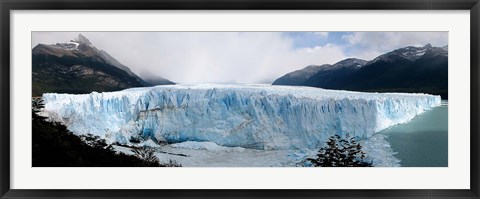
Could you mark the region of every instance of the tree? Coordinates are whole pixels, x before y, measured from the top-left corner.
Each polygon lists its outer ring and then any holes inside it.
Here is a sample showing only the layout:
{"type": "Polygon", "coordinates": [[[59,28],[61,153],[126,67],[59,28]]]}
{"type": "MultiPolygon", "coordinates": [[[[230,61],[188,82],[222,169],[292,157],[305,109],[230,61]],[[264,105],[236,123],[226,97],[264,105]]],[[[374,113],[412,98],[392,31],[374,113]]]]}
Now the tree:
{"type": "MultiPolygon", "coordinates": [[[[138,158],[145,161],[145,162],[154,163],[158,163],[160,162],[158,157],[155,154],[155,149],[153,148],[144,146],[144,147],[135,148],[133,151],[134,155],[138,158]]],[[[181,164],[173,160],[169,160],[169,162],[167,163],[160,163],[163,165],[167,167],[181,167],[181,164]]]]}
{"type": "Polygon", "coordinates": [[[45,107],[43,99],[39,97],[33,97],[32,100],[32,119],[38,121],[42,121],[46,119],[47,118],[38,114],[45,108],[45,107]]]}
{"type": "Polygon", "coordinates": [[[90,134],[79,136],[74,135],[66,126],[60,123],[46,120],[45,117],[38,115],[44,107],[43,101],[40,98],[32,99],[32,166],[35,167],[178,167],[182,165],[172,161],[165,163],[160,163],[153,153],[148,152],[149,158],[145,160],[133,155],[128,155],[121,152],[117,153],[111,145],[107,144],[105,140],[90,134]]]}
{"type": "Polygon", "coordinates": [[[366,162],[364,161],[366,153],[361,150],[362,146],[356,142],[354,137],[350,138],[350,134],[346,134],[346,138],[343,139],[338,135],[331,136],[327,142],[327,146],[319,149],[318,153],[316,158],[308,158],[307,160],[311,162],[314,166],[321,167],[368,167],[372,166],[372,163],[366,162]]]}
{"type": "Polygon", "coordinates": [[[144,160],[148,162],[159,162],[159,160],[157,156],[155,154],[155,149],[148,147],[143,147],[141,148],[137,148],[133,150],[134,154],[139,158],[144,160]]]}
{"type": "Polygon", "coordinates": [[[105,139],[101,139],[100,136],[91,134],[89,133],[90,134],[83,135],[79,135],[80,139],[86,144],[94,148],[100,148],[107,149],[113,151],[113,149],[112,145],[107,144],[105,139]]]}

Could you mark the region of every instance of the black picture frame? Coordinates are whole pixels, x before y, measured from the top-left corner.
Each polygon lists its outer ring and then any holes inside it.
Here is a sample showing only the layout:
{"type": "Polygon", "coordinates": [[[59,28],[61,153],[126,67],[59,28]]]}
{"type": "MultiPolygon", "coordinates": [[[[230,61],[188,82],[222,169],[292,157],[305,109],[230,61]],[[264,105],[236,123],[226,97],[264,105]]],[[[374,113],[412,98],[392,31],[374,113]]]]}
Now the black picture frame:
{"type": "Polygon", "coordinates": [[[479,69],[479,22],[479,15],[480,7],[479,0],[302,0],[298,1],[292,0],[152,0],[135,1],[131,0],[0,0],[0,11],[2,31],[0,33],[1,41],[0,56],[1,64],[0,71],[1,76],[0,85],[2,93],[0,107],[0,140],[1,144],[0,151],[0,198],[7,198],[480,198],[479,165],[480,160],[479,155],[480,148],[479,129],[479,69]],[[11,117],[10,106],[12,102],[10,98],[10,38],[10,10],[46,10],[196,10],[200,9],[217,10],[270,10],[274,9],[283,10],[418,10],[470,10],[470,42],[471,48],[470,65],[471,90],[470,131],[470,189],[458,190],[418,189],[412,190],[293,190],[24,190],[10,189],[10,129],[11,117]]]}

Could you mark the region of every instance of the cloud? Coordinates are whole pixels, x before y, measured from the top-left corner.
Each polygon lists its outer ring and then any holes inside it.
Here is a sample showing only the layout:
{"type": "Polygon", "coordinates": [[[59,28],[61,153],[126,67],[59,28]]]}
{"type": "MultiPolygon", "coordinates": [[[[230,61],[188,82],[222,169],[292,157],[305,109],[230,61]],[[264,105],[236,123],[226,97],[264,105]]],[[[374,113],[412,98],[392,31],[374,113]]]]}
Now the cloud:
{"type": "MultiPolygon", "coordinates": [[[[295,48],[293,39],[280,32],[84,32],[83,34],[98,48],[106,51],[122,63],[128,66],[136,73],[142,77],[153,76],[161,76],[178,83],[232,82],[241,83],[258,83],[271,82],[277,78],[289,72],[300,69],[311,64],[334,63],[345,58],[340,47],[329,44],[310,48],[295,48]]],[[[33,35],[33,46],[37,43],[51,43],[64,42],[74,38],[78,33],[69,32],[49,34],[43,33],[33,35]]]]}
{"type": "Polygon", "coordinates": [[[448,44],[448,32],[351,32],[342,36],[342,40],[348,44],[344,47],[349,50],[351,56],[359,57],[365,59],[372,59],[381,54],[400,48],[408,46],[423,46],[429,43],[435,46],[444,46],[448,44]]]}
{"type": "MultiPolygon", "coordinates": [[[[80,32],[85,36],[98,48],[106,51],[141,77],[150,77],[161,76],[177,83],[205,83],[209,82],[224,83],[268,83],[287,73],[312,65],[332,64],[349,57],[353,57],[370,60],[384,53],[407,46],[422,46],[429,42],[434,46],[443,46],[448,44],[448,32],[337,32],[333,33],[325,32],[194,32],[80,32]]],[[[39,43],[51,44],[68,41],[76,37],[79,32],[33,32],[32,37],[32,47],[39,43]]]]}
{"type": "Polygon", "coordinates": [[[315,32],[312,34],[314,34],[321,37],[326,38],[328,37],[329,33],[330,32],[315,32]]]}

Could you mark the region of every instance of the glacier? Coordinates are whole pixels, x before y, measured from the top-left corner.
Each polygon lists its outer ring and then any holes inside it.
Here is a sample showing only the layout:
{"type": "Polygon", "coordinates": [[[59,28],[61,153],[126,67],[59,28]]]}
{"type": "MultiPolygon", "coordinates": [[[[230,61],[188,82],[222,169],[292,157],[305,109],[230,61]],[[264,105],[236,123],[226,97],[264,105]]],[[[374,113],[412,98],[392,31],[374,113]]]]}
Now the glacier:
{"type": "Polygon", "coordinates": [[[47,93],[42,96],[45,104],[43,114],[52,120],[65,124],[74,134],[94,134],[106,139],[108,143],[132,144],[152,140],[157,143],[208,142],[227,147],[238,147],[267,150],[274,149],[289,149],[318,148],[324,145],[330,136],[336,134],[343,136],[347,133],[360,139],[366,139],[378,132],[391,126],[409,121],[419,114],[441,104],[440,96],[423,94],[387,93],[371,93],[331,90],[309,87],[244,84],[208,84],[186,85],[166,85],[151,87],[126,89],[122,91],[84,94],[65,94],[47,93]]]}

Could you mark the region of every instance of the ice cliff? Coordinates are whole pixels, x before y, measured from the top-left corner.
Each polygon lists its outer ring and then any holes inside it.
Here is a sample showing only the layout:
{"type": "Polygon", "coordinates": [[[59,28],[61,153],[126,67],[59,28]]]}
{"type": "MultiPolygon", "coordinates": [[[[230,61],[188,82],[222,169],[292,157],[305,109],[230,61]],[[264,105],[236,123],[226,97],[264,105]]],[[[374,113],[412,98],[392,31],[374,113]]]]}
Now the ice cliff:
{"type": "Polygon", "coordinates": [[[377,132],[393,125],[409,121],[416,115],[440,104],[441,97],[423,94],[377,93],[367,93],[331,90],[307,87],[256,85],[226,85],[207,84],[203,85],[169,85],[153,87],[128,89],[123,91],[85,94],[81,95],[67,94],[44,94],[45,109],[43,113],[53,120],[64,123],[74,134],[85,134],[89,133],[101,136],[111,143],[116,142],[124,144],[147,140],[162,141],[173,143],[188,141],[210,141],[222,146],[243,147],[261,149],[286,149],[315,148],[321,146],[331,135],[348,133],[359,138],[367,138],[377,132]]]}

